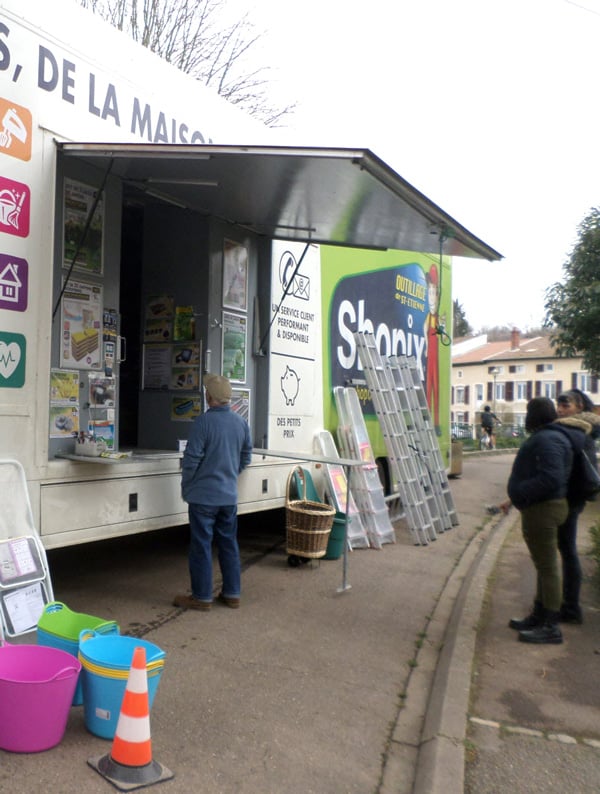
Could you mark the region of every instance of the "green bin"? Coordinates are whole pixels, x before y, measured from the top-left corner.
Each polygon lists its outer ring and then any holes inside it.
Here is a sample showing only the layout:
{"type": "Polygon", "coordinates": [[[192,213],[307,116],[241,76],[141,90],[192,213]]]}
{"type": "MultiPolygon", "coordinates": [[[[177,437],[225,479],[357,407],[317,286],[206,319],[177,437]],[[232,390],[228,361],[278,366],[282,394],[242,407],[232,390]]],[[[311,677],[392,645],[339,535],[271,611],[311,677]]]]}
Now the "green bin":
{"type": "Polygon", "coordinates": [[[338,559],[342,557],[345,537],[345,513],[336,512],[331,531],[329,537],[326,552],[323,559],[338,559]]]}

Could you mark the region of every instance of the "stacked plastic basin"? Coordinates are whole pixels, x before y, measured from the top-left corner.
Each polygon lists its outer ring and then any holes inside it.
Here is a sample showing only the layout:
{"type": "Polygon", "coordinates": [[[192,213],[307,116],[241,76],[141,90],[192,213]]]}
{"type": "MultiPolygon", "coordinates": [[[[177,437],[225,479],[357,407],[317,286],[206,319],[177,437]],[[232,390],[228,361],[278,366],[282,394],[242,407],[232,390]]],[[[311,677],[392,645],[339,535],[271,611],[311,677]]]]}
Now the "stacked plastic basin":
{"type": "Polygon", "coordinates": [[[141,647],[145,648],[149,706],[151,709],[164,666],[165,652],[153,643],[134,637],[119,635],[105,635],[93,630],[82,630],[79,639],[79,660],[82,666],[81,677],[83,689],[84,720],[87,729],[96,736],[107,739],[114,737],[135,649],[141,647]]]}
{"type": "MultiPolygon", "coordinates": [[[[119,635],[119,625],[114,621],[108,621],[103,618],[72,611],[65,603],[54,601],[46,605],[37,625],[37,645],[58,648],[78,658],[79,650],[79,636],[83,630],[91,630],[104,635],[119,635]]],[[[82,677],[80,675],[74,695],[72,705],[81,705],[83,701],[82,677]]]]}
{"type": "Polygon", "coordinates": [[[0,749],[12,752],[29,753],[43,751],[55,746],[62,740],[67,724],[71,703],[81,667],[80,662],[70,654],[60,649],[35,645],[12,645],[0,643],[0,749]]]}

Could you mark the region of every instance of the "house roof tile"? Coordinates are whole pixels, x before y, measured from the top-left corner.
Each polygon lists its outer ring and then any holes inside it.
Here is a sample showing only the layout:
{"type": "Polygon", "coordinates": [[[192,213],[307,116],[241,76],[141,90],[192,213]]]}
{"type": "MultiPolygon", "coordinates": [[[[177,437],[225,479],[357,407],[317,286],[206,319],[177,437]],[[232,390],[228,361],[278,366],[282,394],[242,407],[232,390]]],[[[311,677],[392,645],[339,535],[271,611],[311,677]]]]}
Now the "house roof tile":
{"type": "Polygon", "coordinates": [[[458,365],[479,364],[488,362],[492,363],[496,361],[516,361],[525,359],[556,358],[556,354],[547,335],[540,335],[535,337],[521,338],[519,346],[515,349],[511,349],[511,340],[507,340],[492,342],[486,342],[479,346],[464,353],[459,353],[452,356],[452,365],[458,365]]]}

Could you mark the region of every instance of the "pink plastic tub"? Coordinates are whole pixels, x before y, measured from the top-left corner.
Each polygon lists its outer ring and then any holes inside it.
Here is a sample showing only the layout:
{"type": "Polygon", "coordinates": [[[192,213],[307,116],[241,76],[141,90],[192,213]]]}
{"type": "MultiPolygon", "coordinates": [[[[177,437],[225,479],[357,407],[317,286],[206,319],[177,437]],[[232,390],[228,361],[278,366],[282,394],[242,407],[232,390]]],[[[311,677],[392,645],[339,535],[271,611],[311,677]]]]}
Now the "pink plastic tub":
{"type": "Polygon", "coordinates": [[[80,661],[65,651],[56,648],[32,645],[5,645],[0,645],[0,748],[7,751],[27,753],[43,751],[55,746],[62,740],[65,731],[70,708],[81,667],[80,661]]]}

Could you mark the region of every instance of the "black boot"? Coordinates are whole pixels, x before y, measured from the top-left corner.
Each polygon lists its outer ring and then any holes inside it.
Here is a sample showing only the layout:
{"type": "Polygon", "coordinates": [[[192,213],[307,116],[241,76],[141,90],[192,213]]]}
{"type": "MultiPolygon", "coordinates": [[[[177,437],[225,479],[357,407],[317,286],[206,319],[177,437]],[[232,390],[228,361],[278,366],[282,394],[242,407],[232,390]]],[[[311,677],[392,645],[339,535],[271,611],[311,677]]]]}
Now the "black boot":
{"type": "Polygon", "coordinates": [[[578,605],[574,606],[570,606],[563,604],[560,609],[559,618],[559,622],[581,625],[583,622],[582,610],[578,605]]]}
{"type": "Polygon", "coordinates": [[[526,617],[522,619],[512,618],[509,622],[509,627],[517,631],[521,631],[535,628],[543,623],[545,614],[541,602],[536,600],[534,603],[532,612],[526,617]]]}
{"type": "Polygon", "coordinates": [[[543,623],[529,630],[519,632],[519,640],[523,642],[539,644],[562,644],[563,638],[558,623],[560,613],[547,610],[545,616],[543,623]]]}

